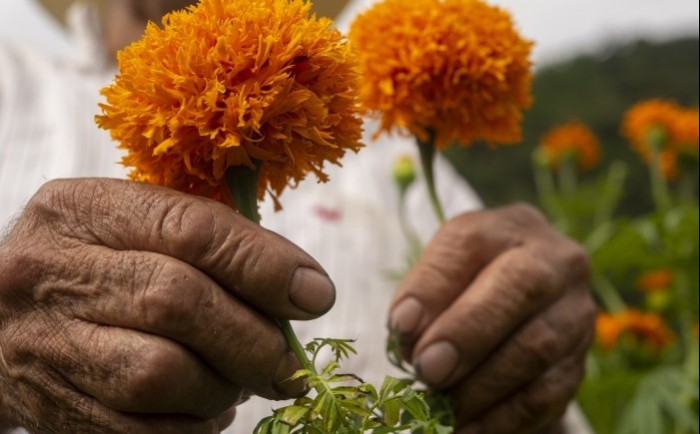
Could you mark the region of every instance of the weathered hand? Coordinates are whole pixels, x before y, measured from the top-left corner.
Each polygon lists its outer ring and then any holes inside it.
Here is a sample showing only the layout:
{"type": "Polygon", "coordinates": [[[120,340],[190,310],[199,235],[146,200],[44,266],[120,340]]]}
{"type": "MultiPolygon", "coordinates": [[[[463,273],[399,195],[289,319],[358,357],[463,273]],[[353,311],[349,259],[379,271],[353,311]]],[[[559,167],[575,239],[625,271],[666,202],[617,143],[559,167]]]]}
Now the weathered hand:
{"type": "Polygon", "coordinates": [[[392,305],[391,323],[400,333],[405,358],[413,362],[424,379],[434,386],[450,389],[455,399],[458,434],[505,434],[537,432],[560,419],[583,378],[585,354],[591,342],[596,308],[588,287],[589,264],[582,249],[553,230],[537,210],[523,204],[501,209],[465,214],[446,223],[427,247],[418,264],[402,282],[392,305]]]}
{"type": "Polygon", "coordinates": [[[19,424],[36,433],[217,433],[233,420],[233,407],[247,391],[275,400],[303,393],[303,383],[286,380],[300,367],[272,318],[312,319],[327,311],[334,304],[334,289],[320,265],[294,245],[244,219],[222,204],[143,184],[112,180],[72,180],[50,182],[36,194],[0,247],[0,406],[15,416],[19,424]]]}

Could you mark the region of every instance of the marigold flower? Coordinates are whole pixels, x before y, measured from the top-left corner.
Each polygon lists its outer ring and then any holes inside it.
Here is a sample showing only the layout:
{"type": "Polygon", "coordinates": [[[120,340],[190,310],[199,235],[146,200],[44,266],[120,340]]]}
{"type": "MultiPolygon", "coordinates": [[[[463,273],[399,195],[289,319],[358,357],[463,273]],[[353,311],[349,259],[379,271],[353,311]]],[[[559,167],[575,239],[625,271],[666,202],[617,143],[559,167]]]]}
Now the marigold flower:
{"type": "Polygon", "coordinates": [[[674,125],[674,133],[679,151],[698,157],[699,134],[700,124],[700,117],[698,109],[684,109],[678,116],[674,125]]]}
{"type": "Polygon", "coordinates": [[[142,40],[131,45],[118,55],[120,73],[114,83],[101,91],[107,102],[101,105],[103,114],[95,119],[129,153],[123,159],[123,165],[133,167],[131,178],[221,200],[230,200],[225,192],[224,174],[229,167],[260,165],[259,198],[269,191],[275,200],[288,185],[294,186],[311,171],[323,182],[327,178],[323,171],[325,161],[336,164],[347,150],[357,151],[360,147],[361,123],[359,112],[359,76],[355,57],[343,36],[333,28],[330,20],[309,15],[310,4],[302,0],[202,0],[198,5],[165,16],[162,28],[150,23],[142,40]]]}
{"type": "Polygon", "coordinates": [[[615,315],[605,312],[598,313],[596,320],[596,333],[598,342],[602,348],[608,350],[614,348],[622,332],[622,327],[620,322],[615,315]]]}
{"type": "Polygon", "coordinates": [[[531,62],[529,58],[533,43],[518,34],[509,13],[479,0],[384,0],[359,16],[352,25],[349,36],[358,52],[361,70],[365,79],[360,93],[366,110],[382,115],[380,131],[406,130],[425,142],[433,134],[433,144],[442,149],[456,141],[466,146],[479,139],[492,143],[514,143],[521,139],[521,111],[531,105],[531,62]]]}
{"type": "Polygon", "coordinates": [[[650,152],[649,147],[649,143],[650,135],[655,128],[660,130],[663,135],[662,149],[672,148],[674,125],[681,108],[675,103],[660,99],[651,99],[639,103],[630,108],[624,115],[622,127],[622,133],[639,153],[648,158],[650,152]]]}
{"type": "Polygon", "coordinates": [[[636,283],[638,288],[642,291],[647,293],[652,292],[668,290],[672,283],[674,278],[674,275],[672,271],[667,269],[659,269],[644,273],[638,278],[636,283]]]}
{"type": "Polygon", "coordinates": [[[559,166],[563,158],[568,154],[572,154],[575,161],[580,168],[585,169],[590,169],[596,166],[599,162],[601,157],[600,144],[594,133],[585,125],[579,122],[571,122],[554,128],[543,137],[540,142],[540,147],[550,167],[555,168],[559,166]]]}
{"type": "Polygon", "coordinates": [[[598,315],[596,323],[596,332],[599,345],[604,349],[608,350],[613,349],[623,336],[630,336],[638,342],[644,344],[657,351],[662,349],[669,345],[673,338],[673,334],[662,317],[653,313],[647,313],[632,309],[628,309],[616,314],[612,314],[603,312],[598,315]]]}
{"type": "Polygon", "coordinates": [[[673,102],[659,99],[653,99],[638,103],[626,112],[622,126],[622,133],[632,144],[634,149],[648,162],[651,156],[650,143],[651,135],[655,134],[661,145],[660,153],[661,167],[662,172],[666,178],[671,179],[676,178],[678,171],[678,153],[697,155],[698,151],[698,109],[685,109],[673,102]]]}

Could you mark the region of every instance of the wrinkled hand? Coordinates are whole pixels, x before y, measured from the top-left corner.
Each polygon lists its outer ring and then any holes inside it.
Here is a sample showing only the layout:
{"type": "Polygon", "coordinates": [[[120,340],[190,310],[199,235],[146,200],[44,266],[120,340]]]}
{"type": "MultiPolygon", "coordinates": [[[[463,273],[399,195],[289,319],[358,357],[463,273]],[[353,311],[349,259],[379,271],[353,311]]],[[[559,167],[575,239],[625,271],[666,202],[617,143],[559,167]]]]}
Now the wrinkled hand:
{"type": "Polygon", "coordinates": [[[575,394],[584,374],[585,354],[592,340],[596,308],[588,287],[589,263],[582,249],[553,230],[539,212],[524,204],[501,209],[465,214],[446,223],[427,247],[419,263],[401,283],[391,309],[390,322],[400,334],[405,358],[413,362],[421,376],[431,385],[450,389],[456,403],[457,434],[504,434],[540,432],[559,420],[575,394]]]}
{"type": "Polygon", "coordinates": [[[0,247],[0,405],[33,433],[217,433],[232,422],[235,404],[248,392],[276,400],[304,393],[304,383],[286,380],[300,367],[272,318],[313,319],[328,310],[334,302],[334,288],[317,262],[291,243],[243,219],[224,205],[157,187],[115,180],[71,180],[50,182],[36,194],[0,247]]]}

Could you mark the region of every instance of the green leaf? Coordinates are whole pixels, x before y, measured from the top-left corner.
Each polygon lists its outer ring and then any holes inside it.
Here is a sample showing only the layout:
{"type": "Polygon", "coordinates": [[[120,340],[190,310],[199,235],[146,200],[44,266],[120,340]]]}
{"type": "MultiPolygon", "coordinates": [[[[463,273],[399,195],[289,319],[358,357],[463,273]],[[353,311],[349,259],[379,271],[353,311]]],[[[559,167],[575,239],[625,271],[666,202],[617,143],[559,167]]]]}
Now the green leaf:
{"type": "Polygon", "coordinates": [[[295,405],[284,408],[280,417],[280,420],[284,423],[294,426],[298,424],[300,420],[301,420],[309,413],[310,409],[306,407],[298,406],[295,405]]]}
{"type": "Polygon", "coordinates": [[[392,426],[396,425],[399,422],[400,418],[401,404],[400,400],[395,398],[384,402],[382,408],[384,415],[384,420],[387,425],[392,426]]]}

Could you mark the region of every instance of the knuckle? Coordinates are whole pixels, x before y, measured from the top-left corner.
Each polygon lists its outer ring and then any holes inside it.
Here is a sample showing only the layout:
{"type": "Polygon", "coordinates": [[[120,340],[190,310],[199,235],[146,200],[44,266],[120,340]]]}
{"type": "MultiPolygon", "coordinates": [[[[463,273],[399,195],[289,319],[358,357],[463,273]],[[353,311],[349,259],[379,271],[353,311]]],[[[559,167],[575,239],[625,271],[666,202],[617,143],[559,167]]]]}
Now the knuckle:
{"type": "Polygon", "coordinates": [[[484,227],[486,223],[483,217],[484,212],[470,212],[462,215],[448,222],[440,228],[435,238],[439,243],[449,246],[454,246],[459,252],[465,248],[472,248],[475,246],[480,246],[485,244],[487,240],[487,232],[484,227]]]}
{"type": "Polygon", "coordinates": [[[149,275],[145,280],[145,285],[141,290],[141,297],[138,301],[138,308],[147,327],[153,330],[168,330],[174,333],[185,333],[187,329],[186,325],[190,323],[193,309],[200,305],[203,296],[202,286],[197,283],[197,278],[188,268],[172,262],[163,262],[152,265],[149,275]]]}
{"type": "Polygon", "coordinates": [[[126,372],[122,373],[123,379],[118,399],[121,407],[132,410],[138,410],[142,403],[157,398],[160,394],[168,389],[168,382],[172,380],[176,355],[161,346],[153,347],[143,346],[138,357],[138,362],[129,366],[126,372]]]}
{"type": "Polygon", "coordinates": [[[588,281],[590,277],[592,268],[590,259],[584,248],[567,238],[563,246],[560,255],[566,267],[566,269],[571,270],[573,277],[580,280],[588,281]]]}
{"type": "Polygon", "coordinates": [[[34,215],[42,217],[46,220],[51,221],[58,217],[66,218],[75,217],[75,214],[90,208],[95,200],[103,196],[99,192],[102,188],[101,182],[97,180],[86,179],[84,180],[51,180],[42,185],[34,196],[30,200],[26,209],[34,215]]]}
{"type": "Polygon", "coordinates": [[[518,335],[515,339],[515,344],[523,356],[523,360],[530,366],[533,372],[542,372],[549,368],[559,356],[561,356],[566,349],[558,333],[543,321],[538,321],[536,326],[532,328],[530,333],[525,333],[518,335]]]}
{"type": "Polygon", "coordinates": [[[537,226],[548,225],[548,221],[542,212],[537,207],[525,202],[516,202],[503,208],[506,216],[519,224],[526,226],[537,226]]]}
{"type": "Polygon", "coordinates": [[[555,282],[557,274],[553,267],[547,262],[540,259],[532,255],[521,249],[515,249],[510,252],[510,257],[506,258],[508,265],[505,277],[508,279],[510,285],[504,285],[508,287],[512,286],[519,289],[519,293],[524,305],[533,306],[538,306],[544,301],[549,299],[558,288],[555,282]]]}
{"type": "Polygon", "coordinates": [[[214,247],[213,243],[218,237],[214,236],[217,229],[217,219],[212,207],[203,206],[196,199],[177,197],[176,200],[169,199],[163,200],[155,208],[155,235],[161,238],[170,251],[195,257],[207,256],[214,247]]]}
{"type": "Polygon", "coordinates": [[[64,199],[65,191],[70,188],[69,186],[69,182],[65,180],[50,180],[42,185],[33,196],[28,203],[27,208],[29,210],[36,211],[51,210],[57,208],[53,205],[60,205],[64,199]]]}

